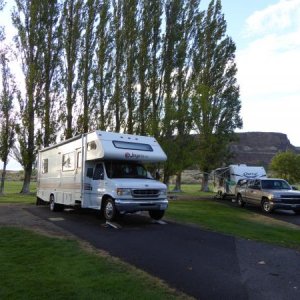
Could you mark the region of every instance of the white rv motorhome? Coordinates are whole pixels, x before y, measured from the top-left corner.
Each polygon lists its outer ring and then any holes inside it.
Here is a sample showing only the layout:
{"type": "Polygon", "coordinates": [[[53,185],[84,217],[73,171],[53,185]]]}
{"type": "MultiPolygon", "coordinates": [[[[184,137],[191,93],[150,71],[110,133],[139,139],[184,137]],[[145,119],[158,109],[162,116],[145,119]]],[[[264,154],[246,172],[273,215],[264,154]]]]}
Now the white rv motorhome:
{"type": "Polygon", "coordinates": [[[103,211],[104,217],[108,220],[114,220],[119,213],[128,213],[139,211],[148,211],[151,217],[155,219],[162,218],[168,205],[166,185],[154,179],[141,163],[154,163],[166,161],[167,157],[155,138],[126,134],[98,131],[89,133],[78,136],[39,151],[38,162],[37,195],[37,205],[42,201],[49,202],[51,211],[61,210],[66,206],[74,206],[78,205],[84,208],[91,208],[103,211]]]}
{"type": "Polygon", "coordinates": [[[212,172],[213,174],[214,192],[216,192],[218,197],[224,198],[228,196],[231,197],[235,197],[235,191],[237,183],[241,180],[245,179],[249,179],[266,177],[266,172],[263,166],[248,166],[245,164],[239,164],[237,165],[230,165],[227,167],[217,169],[212,172]]]}

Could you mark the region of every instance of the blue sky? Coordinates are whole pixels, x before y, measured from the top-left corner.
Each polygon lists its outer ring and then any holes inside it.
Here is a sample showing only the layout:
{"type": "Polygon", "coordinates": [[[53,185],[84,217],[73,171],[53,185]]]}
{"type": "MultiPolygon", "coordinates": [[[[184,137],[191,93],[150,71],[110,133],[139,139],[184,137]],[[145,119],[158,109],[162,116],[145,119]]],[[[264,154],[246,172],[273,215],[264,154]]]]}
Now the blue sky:
{"type": "Polygon", "coordinates": [[[286,134],[293,145],[300,146],[299,120],[300,104],[300,0],[246,0],[242,1],[228,0],[223,0],[222,5],[228,27],[228,33],[233,39],[237,45],[236,58],[238,70],[237,78],[240,86],[242,109],[242,116],[244,124],[242,131],[254,131],[281,132],[286,134]]]}
{"type": "MultiPolygon", "coordinates": [[[[233,39],[237,46],[236,57],[238,72],[237,77],[240,88],[240,97],[242,104],[242,109],[241,113],[244,124],[241,132],[250,131],[281,132],[286,134],[293,145],[300,146],[299,116],[300,112],[300,0],[223,0],[222,4],[228,28],[228,33],[233,39]]],[[[9,37],[13,35],[12,28],[7,26],[10,17],[8,13],[6,20],[2,14],[0,22],[6,26],[6,32],[9,37]]],[[[202,8],[206,8],[210,0],[203,0],[201,4],[202,8]]],[[[16,169],[16,164],[11,161],[7,169],[16,169]]]]}

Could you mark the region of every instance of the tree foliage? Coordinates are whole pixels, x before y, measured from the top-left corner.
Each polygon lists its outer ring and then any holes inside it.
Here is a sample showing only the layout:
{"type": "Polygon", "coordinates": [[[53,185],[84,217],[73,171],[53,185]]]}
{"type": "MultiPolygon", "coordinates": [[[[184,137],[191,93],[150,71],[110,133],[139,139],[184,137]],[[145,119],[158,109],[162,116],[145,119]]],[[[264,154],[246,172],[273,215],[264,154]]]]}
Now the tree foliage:
{"type": "Polygon", "coordinates": [[[270,166],[272,173],[274,173],[274,176],[285,179],[290,183],[296,183],[300,182],[300,155],[289,151],[286,152],[281,152],[275,155],[271,161],[270,166]]]}
{"type": "Polygon", "coordinates": [[[169,158],[168,162],[164,165],[165,182],[168,182],[170,176],[176,174],[180,178],[181,171],[192,164],[199,164],[202,171],[206,172],[221,164],[227,154],[227,145],[231,138],[235,129],[242,126],[240,115],[239,88],[236,81],[235,46],[231,38],[226,35],[226,22],[222,13],[221,0],[212,0],[207,9],[201,8],[201,0],[156,0],[150,1],[132,0],[55,0],[50,2],[43,0],[15,0],[16,6],[13,15],[13,22],[17,30],[16,44],[22,58],[26,92],[18,95],[21,121],[16,128],[18,134],[20,159],[28,176],[32,169],[36,151],[41,145],[47,146],[61,139],[69,138],[78,133],[98,129],[154,136],[160,141],[169,158]],[[190,133],[196,131],[199,138],[191,138],[190,133]]]}
{"type": "Polygon", "coordinates": [[[16,89],[14,77],[11,73],[9,66],[9,62],[7,58],[7,54],[5,51],[0,54],[0,64],[1,74],[2,90],[0,96],[0,159],[2,160],[3,164],[0,189],[0,194],[2,194],[4,190],[4,184],[6,173],[6,168],[8,161],[8,157],[10,153],[15,142],[15,118],[13,110],[13,102],[15,95],[16,89]]]}
{"type": "Polygon", "coordinates": [[[226,35],[226,22],[222,13],[220,0],[210,2],[208,9],[203,17],[199,19],[199,24],[193,58],[193,74],[191,80],[193,86],[192,91],[192,105],[193,119],[200,138],[199,153],[199,162],[200,168],[204,173],[203,189],[207,190],[207,175],[209,171],[221,164],[227,153],[227,145],[231,141],[235,129],[242,126],[240,115],[241,104],[239,98],[239,88],[236,81],[237,68],[235,62],[235,45],[231,38],[226,35]]]}

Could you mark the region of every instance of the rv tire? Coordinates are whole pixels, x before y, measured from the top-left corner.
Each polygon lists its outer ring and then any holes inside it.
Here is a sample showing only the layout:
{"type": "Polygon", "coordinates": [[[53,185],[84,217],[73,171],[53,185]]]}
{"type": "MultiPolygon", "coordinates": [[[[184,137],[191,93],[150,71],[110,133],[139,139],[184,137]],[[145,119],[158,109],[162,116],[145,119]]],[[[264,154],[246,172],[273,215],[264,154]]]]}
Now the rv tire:
{"type": "Polygon", "coordinates": [[[36,203],[37,207],[38,205],[42,205],[44,203],[42,199],[38,197],[36,199],[36,203]]]}
{"type": "Polygon", "coordinates": [[[149,214],[152,219],[156,220],[160,220],[164,215],[165,211],[163,210],[152,210],[148,212],[150,213],[149,214]]]}
{"type": "Polygon", "coordinates": [[[50,210],[54,212],[61,211],[63,210],[63,205],[61,204],[56,203],[55,200],[54,195],[50,195],[50,210]]]}
{"type": "Polygon", "coordinates": [[[104,203],[103,206],[103,213],[104,217],[107,221],[111,221],[115,220],[118,214],[117,210],[115,206],[114,200],[111,198],[107,198],[104,203]]]}
{"type": "Polygon", "coordinates": [[[239,193],[237,196],[237,202],[240,207],[244,207],[245,206],[245,202],[244,202],[242,197],[239,193]]]}

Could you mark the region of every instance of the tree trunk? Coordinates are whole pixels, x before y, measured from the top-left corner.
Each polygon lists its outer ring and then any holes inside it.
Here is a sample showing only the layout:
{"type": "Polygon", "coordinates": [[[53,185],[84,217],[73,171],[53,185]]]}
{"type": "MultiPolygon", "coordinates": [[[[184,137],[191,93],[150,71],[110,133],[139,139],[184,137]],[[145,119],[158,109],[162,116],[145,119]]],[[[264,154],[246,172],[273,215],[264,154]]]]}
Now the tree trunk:
{"type": "Polygon", "coordinates": [[[6,172],[7,161],[4,161],[3,163],[3,167],[1,179],[0,191],[0,195],[2,195],[4,191],[4,184],[5,180],[6,172]]]}
{"type": "Polygon", "coordinates": [[[25,168],[23,185],[21,192],[19,193],[26,194],[30,193],[30,185],[32,170],[32,164],[30,164],[25,168]]]}
{"type": "Polygon", "coordinates": [[[181,177],[182,173],[180,172],[176,174],[176,179],[175,186],[173,190],[173,192],[182,192],[181,187],[181,177]]]}
{"type": "Polygon", "coordinates": [[[209,174],[206,172],[203,173],[202,182],[201,191],[208,192],[209,190],[208,184],[209,174]]]}

